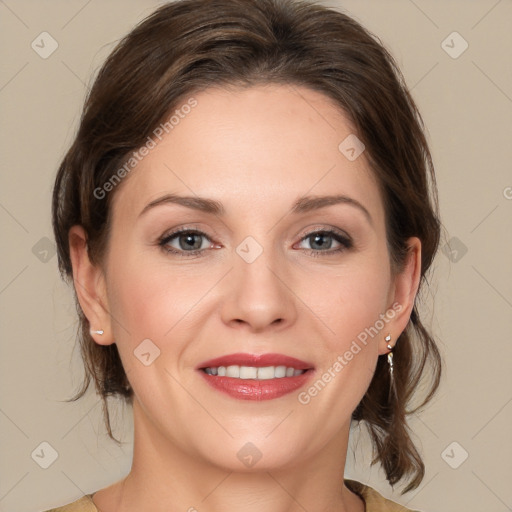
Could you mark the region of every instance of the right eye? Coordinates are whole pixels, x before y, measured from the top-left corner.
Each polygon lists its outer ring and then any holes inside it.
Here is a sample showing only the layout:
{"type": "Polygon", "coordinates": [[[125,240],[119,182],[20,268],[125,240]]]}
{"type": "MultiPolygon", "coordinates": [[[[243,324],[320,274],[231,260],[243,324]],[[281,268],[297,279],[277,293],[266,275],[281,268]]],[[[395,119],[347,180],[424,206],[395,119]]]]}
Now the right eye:
{"type": "Polygon", "coordinates": [[[185,257],[197,256],[205,251],[207,248],[212,246],[211,241],[205,233],[196,230],[186,229],[182,229],[166,234],[160,239],[158,243],[166,252],[185,257]],[[211,243],[204,246],[202,238],[207,240],[211,243]]]}

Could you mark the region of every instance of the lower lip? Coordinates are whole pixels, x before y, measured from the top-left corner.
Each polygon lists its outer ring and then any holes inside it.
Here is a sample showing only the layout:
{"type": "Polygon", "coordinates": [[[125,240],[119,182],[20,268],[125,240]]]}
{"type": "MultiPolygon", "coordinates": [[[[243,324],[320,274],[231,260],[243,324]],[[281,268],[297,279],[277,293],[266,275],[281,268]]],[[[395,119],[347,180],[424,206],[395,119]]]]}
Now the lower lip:
{"type": "Polygon", "coordinates": [[[307,381],[311,378],[313,371],[309,369],[299,376],[277,378],[265,380],[246,379],[242,379],[209,375],[203,371],[199,370],[206,382],[215,389],[237,399],[244,400],[269,400],[281,397],[294,391],[305,385],[307,381]]]}

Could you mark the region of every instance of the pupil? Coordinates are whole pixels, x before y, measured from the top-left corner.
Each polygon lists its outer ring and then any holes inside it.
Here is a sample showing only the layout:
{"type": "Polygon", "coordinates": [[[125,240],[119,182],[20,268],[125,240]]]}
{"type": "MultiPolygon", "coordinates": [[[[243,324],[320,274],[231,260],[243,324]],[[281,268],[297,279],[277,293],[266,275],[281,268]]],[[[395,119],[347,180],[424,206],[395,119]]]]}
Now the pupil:
{"type": "Polygon", "coordinates": [[[186,241],[187,247],[181,247],[184,248],[189,248],[198,249],[200,246],[201,245],[199,241],[199,245],[195,244],[194,245],[193,238],[198,236],[194,234],[188,234],[186,235],[182,235],[182,239],[186,239],[186,241]]]}
{"type": "MultiPolygon", "coordinates": [[[[318,240],[321,239],[325,239],[326,237],[326,235],[322,234],[317,234],[315,235],[314,236],[314,242],[312,243],[319,245],[321,249],[322,248],[326,246],[327,246],[331,245],[327,243],[321,244],[323,243],[318,244],[318,240]]],[[[328,236],[327,237],[328,239],[328,236]]]]}

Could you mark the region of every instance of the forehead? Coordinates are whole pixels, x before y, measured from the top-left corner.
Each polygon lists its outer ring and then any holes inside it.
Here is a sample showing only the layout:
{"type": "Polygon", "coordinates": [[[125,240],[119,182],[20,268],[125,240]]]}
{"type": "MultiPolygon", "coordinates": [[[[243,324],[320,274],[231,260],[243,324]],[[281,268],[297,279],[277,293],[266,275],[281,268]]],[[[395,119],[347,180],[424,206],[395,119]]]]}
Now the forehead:
{"type": "Polygon", "coordinates": [[[364,203],[378,217],[383,212],[375,177],[369,168],[364,152],[354,160],[350,160],[340,148],[340,143],[355,135],[351,122],[332,100],[319,92],[303,87],[287,85],[263,85],[241,89],[224,89],[212,88],[185,98],[168,117],[167,130],[161,129],[159,137],[152,133],[153,146],[129,174],[114,197],[114,215],[130,216],[141,211],[145,205],[165,193],[193,195],[217,199],[223,202],[229,215],[230,206],[260,212],[263,207],[276,212],[303,195],[347,194],[364,203]]]}

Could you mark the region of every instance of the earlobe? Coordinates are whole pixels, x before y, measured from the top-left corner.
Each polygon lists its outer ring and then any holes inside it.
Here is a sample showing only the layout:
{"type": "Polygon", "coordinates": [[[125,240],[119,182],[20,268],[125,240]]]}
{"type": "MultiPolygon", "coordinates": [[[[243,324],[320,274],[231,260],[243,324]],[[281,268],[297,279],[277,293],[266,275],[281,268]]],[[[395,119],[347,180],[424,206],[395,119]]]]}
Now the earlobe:
{"type": "Polygon", "coordinates": [[[108,312],[108,305],[104,275],[101,268],[90,261],[87,245],[87,236],[82,226],[76,225],[69,229],[68,237],[73,274],[73,281],[76,294],[82,309],[89,322],[93,339],[99,344],[108,345],[114,342],[112,335],[110,316],[108,312]]]}
{"type": "MultiPolygon", "coordinates": [[[[394,280],[394,284],[390,298],[390,307],[394,312],[393,318],[388,324],[386,329],[390,334],[393,340],[397,340],[400,335],[405,329],[410,318],[419,286],[421,275],[421,241],[416,237],[411,237],[407,242],[409,249],[402,271],[395,275],[394,280]]],[[[385,354],[389,352],[384,336],[379,346],[379,354],[385,354]]]]}

